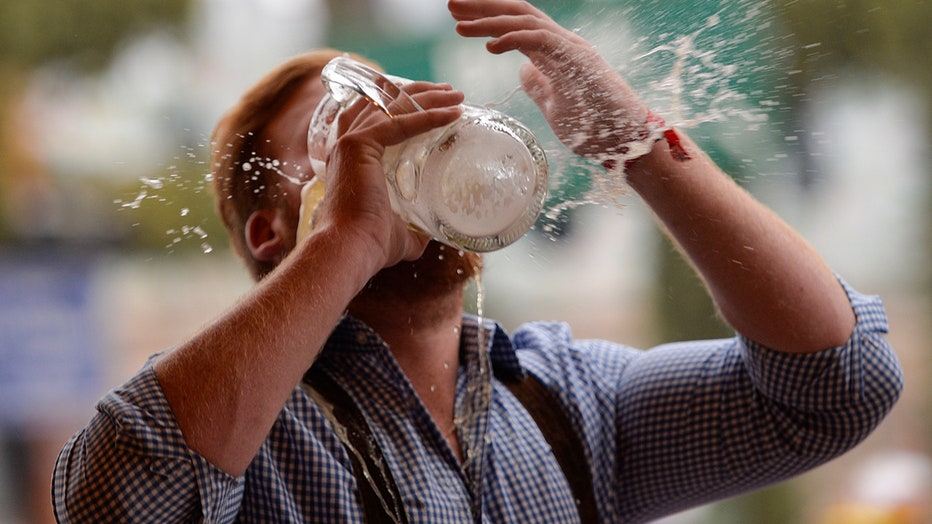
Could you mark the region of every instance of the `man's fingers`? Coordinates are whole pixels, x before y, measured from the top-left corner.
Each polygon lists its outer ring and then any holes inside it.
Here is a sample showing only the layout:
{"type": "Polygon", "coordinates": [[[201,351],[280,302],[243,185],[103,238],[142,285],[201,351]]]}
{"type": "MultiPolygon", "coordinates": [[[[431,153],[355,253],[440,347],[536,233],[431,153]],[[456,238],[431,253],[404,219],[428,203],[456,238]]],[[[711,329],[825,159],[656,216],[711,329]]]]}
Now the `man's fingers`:
{"type": "MultiPolygon", "coordinates": [[[[385,134],[385,129],[396,128],[403,135],[423,132],[431,128],[451,122],[460,115],[459,105],[464,101],[464,93],[452,89],[449,85],[424,82],[416,82],[404,86],[394,101],[388,104],[386,108],[391,118],[369,101],[364,99],[358,100],[344,109],[339,117],[338,128],[338,137],[346,134],[367,132],[374,126],[384,128],[380,133],[386,138],[393,136],[393,133],[385,134]]],[[[394,145],[395,140],[382,145],[394,145]]]]}
{"type": "Polygon", "coordinates": [[[461,111],[459,105],[451,105],[447,104],[440,107],[428,107],[423,110],[399,114],[391,118],[374,107],[365,109],[340,138],[342,140],[360,141],[370,143],[377,147],[389,147],[400,143],[408,139],[435,128],[450,124],[460,117],[461,111]]]}
{"type": "Polygon", "coordinates": [[[373,130],[375,137],[380,144],[386,147],[394,145],[435,128],[452,123],[461,115],[461,109],[457,106],[446,106],[398,115],[391,119],[386,118],[377,124],[377,128],[373,130]]]}
{"type": "Polygon", "coordinates": [[[525,0],[519,0],[492,2],[491,3],[483,0],[450,0],[448,3],[448,9],[453,17],[457,20],[472,20],[494,16],[505,15],[517,15],[540,12],[525,0]]]}
{"type": "Polygon", "coordinates": [[[416,85],[412,84],[410,88],[407,84],[399,93],[395,100],[388,107],[388,112],[394,116],[435,108],[446,107],[460,104],[464,100],[461,92],[453,90],[448,84],[434,84],[421,82],[416,85]]]}

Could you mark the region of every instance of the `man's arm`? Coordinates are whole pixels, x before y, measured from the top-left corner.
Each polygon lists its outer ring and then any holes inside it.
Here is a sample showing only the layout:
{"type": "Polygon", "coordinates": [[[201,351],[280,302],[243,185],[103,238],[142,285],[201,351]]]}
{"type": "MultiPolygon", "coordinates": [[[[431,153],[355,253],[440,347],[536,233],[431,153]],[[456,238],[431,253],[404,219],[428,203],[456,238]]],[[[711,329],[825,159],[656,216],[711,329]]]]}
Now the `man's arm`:
{"type": "MultiPolygon", "coordinates": [[[[885,336],[888,327],[880,298],[861,295],[849,288],[850,302],[858,320],[855,331],[846,344],[816,353],[798,354],[772,351],[744,337],[709,341],[673,343],[654,348],[632,359],[619,379],[615,397],[618,452],[614,479],[622,512],[640,522],[699,504],[733,496],[796,476],[846,452],[866,438],[892,409],[903,388],[902,369],[885,336]]],[[[605,348],[600,354],[611,362],[613,348],[605,348]]]]}
{"type": "Polygon", "coordinates": [[[328,192],[316,213],[314,230],[282,263],[229,312],[154,365],[156,375],[188,446],[225,472],[237,477],[246,470],[291,392],[314,360],[351,300],[375,273],[402,260],[416,259],[425,249],[427,239],[410,231],[390,209],[380,158],[384,148],[458,118],[462,94],[443,86],[421,83],[407,87],[425,111],[396,116],[393,120],[361,101],[345,111],[340,121],[341,134],[328,163],[328,192]]]}
{"type": "Polygon", "coordinates": [[[295,386],[313,362],[351,299],[375,270],[365,258],[362,246],[333,232],[320,232],[302,244],[236,306],[190,340],[155,363],[155,374],[188,446],[231,475],[238,476],[245,471],[295,386]],[[327,271],[333,267],[340,267],[342,271],[327,271]]]}
{"type": "Polygon", "coordinates": [[[686,154],[675,159],[666,140],[645,140],[652,132],[647,109],[629,85],[605,62],[585,39],[563,28],[527,2],[514,0],[449,0],[449,6],[461,35],[491,37],[486,48],[496,54],[518,49],[532,60],[520,71],[524,88],[539,106],[558,137],[579,155],[616,167],[630,163],[627,173],[629,184],[643,198],[704,279],[725,319],[744,335],[776,350],[791,352],[810,352],[845,343],[852,331],[855,319],[846,295],[830,269],[800,235],[734,183],[682,133],[677,133],[686,154]]]}
{"type": "Polygon", "coordinates": [[[753,198],[720,170],[683,133],[677,133],[692,158],[683,162],[674,159],[665,140],[659,141],[650,154],[636,162],[628,171],[628,182],[651,208],[703,278],[719,309],[730,325],[747,337],[767,347],[786,352],[810,352],[841,345],[847,341],[854,326],[855,318],[847,296],[834,274],[810,245],[780,218],[753,198]]]}
{"type": "Polygon", "coordinates": [[[384,147],[459,118],[462,94],[444,86],[418,82],[406,88],[426,111],[388,118],[364,104],[352,105],[340,123],[341,136],[328,164],[332,181],[316,215],[316,227],[281,264],[232,309],[187,342],[159,358],[100,402],[96,416],[64,446],[55,468],[53,495],[58,519],[63,522],[117,521],[188,522],[193,518],[211,522],[231,522],[236,518],[243,492],[243,473],[256,455],[289,396],[326,341],[351,299],[374,273],[401,260],[419,257],[428,240],[413,232],[391,211],[380,158],[384,147]]]}

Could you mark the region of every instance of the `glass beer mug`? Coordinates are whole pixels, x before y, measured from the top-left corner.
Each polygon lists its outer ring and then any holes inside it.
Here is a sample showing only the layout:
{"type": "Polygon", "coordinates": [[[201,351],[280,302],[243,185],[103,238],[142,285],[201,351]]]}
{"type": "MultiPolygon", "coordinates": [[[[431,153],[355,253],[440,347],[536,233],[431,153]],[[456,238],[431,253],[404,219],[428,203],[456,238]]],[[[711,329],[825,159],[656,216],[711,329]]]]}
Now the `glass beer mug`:
{"type": "MultiPolygon", "coordinates": [[[[548,165],[543,148],[531,131],[515,119],[488,108],[463,103],[461,118],[446,127],[438,128],[386,149],[383,162],[393,210],[404,220],[436,240],[456,248],[476,252],[493,251],[513,243],[532,227],[542,208],[548,185],[548,165]]],[[[390,116],[389,104],[400,97],[405,97],[413,110],[422,109],[397,86],[410,80],[385,75],[348,57],[337,57],[322,70],[322,79],[329,92],[320,103],[312,117],[308,132],[308,149],[312,167],[320,180],[324,177],[327,154],[336,139],[336,119],[343,108],[362,96],[390,116]]]]}

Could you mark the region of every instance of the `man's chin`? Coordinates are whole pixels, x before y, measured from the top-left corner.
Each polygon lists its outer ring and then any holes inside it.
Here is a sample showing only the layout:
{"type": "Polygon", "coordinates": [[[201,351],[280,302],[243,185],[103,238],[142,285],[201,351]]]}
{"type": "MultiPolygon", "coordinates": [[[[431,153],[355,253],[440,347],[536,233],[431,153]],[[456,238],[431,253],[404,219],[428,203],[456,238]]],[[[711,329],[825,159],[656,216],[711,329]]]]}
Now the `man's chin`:
{"type": "Polygon", "coordinates": [[[432,241],[428,245],[422,257],[414,261],[403,261],[391,267],[383,269],[372,278],[360,294],[372,299],[381,298],[386,299],[415,301],[438,298],[453,293],[460,293],[467,282],[481,270],[482,260],[480,255],[463,251],[432,241]]]}

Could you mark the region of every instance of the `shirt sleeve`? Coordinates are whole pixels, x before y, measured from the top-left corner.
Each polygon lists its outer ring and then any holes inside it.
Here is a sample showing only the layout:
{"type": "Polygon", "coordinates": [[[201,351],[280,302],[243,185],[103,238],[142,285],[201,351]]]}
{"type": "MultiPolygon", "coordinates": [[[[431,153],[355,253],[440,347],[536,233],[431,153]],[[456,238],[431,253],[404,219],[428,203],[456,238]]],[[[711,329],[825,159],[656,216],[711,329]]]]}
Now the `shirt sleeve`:
{"type": "Polygon", "coordinates": [[[88,425],[69,440],[59,455],[53,478],[53,499],[57,517],[61,523],[106,522],[201,522],[214,523],[231,522],[235,519],[243,492],[244,479],[230,476],[186,446],[156,377],[150,361],[140,372],[121,387],[108,393],[97,405],[97,412],[88,425]]]}
{"type": "Polygon", "coordinates": [[[844,285],[858,321],[847,344],[810,354],[790,354],[770,350],[740,335],[727,340],[671,344],[652,349],[629,361],[620,377],[615,395],[617,440],[616,497],[625,514],[638,520],[653,518],[689,507],[749,491],[789,478],[840,455],[864,439],[891,409],[904,386],[901,366],[886,339],[887,321],[880,298],[861,295],[844,285]]]}

